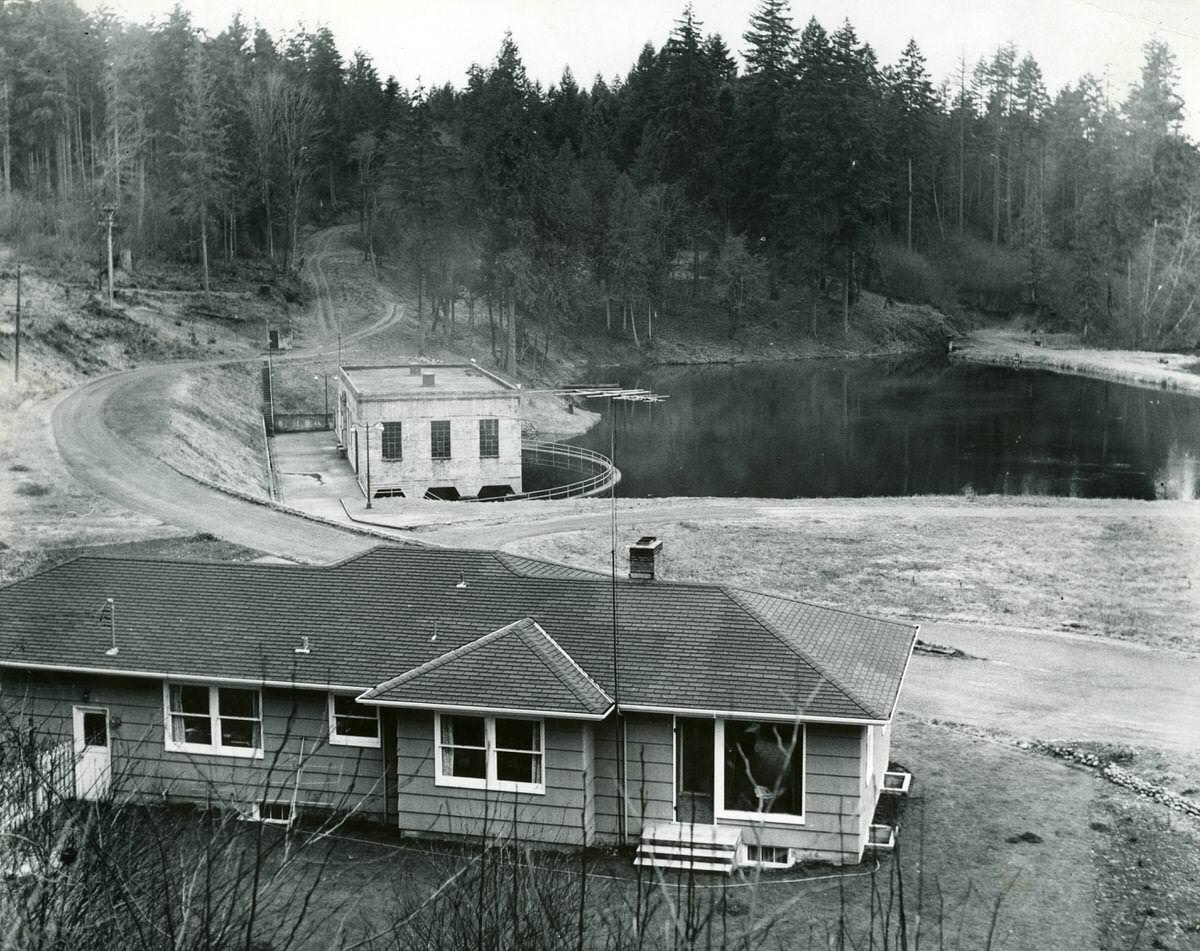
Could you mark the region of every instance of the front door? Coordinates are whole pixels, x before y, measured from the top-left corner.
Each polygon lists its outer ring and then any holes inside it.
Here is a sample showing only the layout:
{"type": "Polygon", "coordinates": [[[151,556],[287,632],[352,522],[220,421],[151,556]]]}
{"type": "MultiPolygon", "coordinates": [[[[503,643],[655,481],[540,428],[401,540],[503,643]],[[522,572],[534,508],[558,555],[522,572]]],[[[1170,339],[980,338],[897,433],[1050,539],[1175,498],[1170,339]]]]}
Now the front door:
{"type": "Polygon", "coordinates": [[[714,822],[714,721],[710,719],[697,719],[677,718],[676,724],[676,787],[675,818],[677,822],[710,824],[714,822]]]}
{"type": "Polygon", "coordinates": [[[100,707],[85,707],[75,706],[74,711],[74,747],[76,764],[75,775],[75,791],[78,799],[97,800],[108,796],[111,783],[111,752],[108,709],[100,707]]]}

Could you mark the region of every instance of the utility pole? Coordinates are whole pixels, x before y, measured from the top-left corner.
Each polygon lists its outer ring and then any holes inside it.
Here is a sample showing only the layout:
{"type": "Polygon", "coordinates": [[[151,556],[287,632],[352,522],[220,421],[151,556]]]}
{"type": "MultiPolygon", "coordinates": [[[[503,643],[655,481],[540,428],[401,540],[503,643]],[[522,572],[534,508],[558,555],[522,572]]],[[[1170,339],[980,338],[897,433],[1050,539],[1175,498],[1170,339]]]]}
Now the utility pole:
{"type": "Polygon", "coordinates": [[[115,206],[106,206],[102,209],[106,216],[106,221],[100,223],[106,226],[107,238],[107,305],[112,309],[114,302],[114,274],[112,237],[114,222],[115,206]]]}
{"type": "Polygon", "coordinates": [[[14,346],[14,383],[19,383],[19,378],[21,327],[21,265],[17,263],[15,331],[14,346]]]}

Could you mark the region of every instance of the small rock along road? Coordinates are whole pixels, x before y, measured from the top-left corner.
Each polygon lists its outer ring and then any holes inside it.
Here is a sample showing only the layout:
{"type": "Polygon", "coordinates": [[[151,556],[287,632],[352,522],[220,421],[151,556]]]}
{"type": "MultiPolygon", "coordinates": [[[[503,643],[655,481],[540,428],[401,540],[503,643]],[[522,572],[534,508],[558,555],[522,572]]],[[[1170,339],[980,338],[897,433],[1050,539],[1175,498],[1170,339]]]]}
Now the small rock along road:
{"type": "MultiPolygon", "coordinates": [[[[909,673],[902,706],[908,713],[1045,739],[1106,741],[1175,750],[1193,749],[1200,732],[1200,662],[1103,639],[935,622],[922,625],[925,640],[955,646],[980,660],[955,660],[917,655],[909,673]]],[[[191,480],[143,450],[154,416],[136,409],[162,402],[180,371],[216,364],[261,360],[259,354],[236,361],[225,359],[144,366],[95,379],[58,398],[50,413],[58,450],[73,475],[92,490],[130,509],[193,532],[207,532],[236,543],[295,560],[321,563],[346,557],[378,543],[378,538],[315,522],[231,496],[191,480]]],[[[310,330],[323,341],[314,348],[290,354],[291,359],[311,357],[331,350],[338,327],[323,266],[332,254],[344,253],[345,226],[322,231],[309,242],[305,270],[317,293],[310,330]]],[[[493,547],[505,541],[504,532],[482,525],[475,530],[460,525],[396,537],[433,542],[493,547]]],[[[607,524],[610,515],[606,509],[545,520],[539,534],[607,524]]],[[[343,328],[342,343],[388,332],[396,321],[396,307],[385,316],[353,328],[343,328]]],[[[663,519],[689,511],[691,500],[665,499],[659,505],[640,503],[637,516],[663,519]]],[[[518,535],[529,534],[534,527],[524,521],[518,535]]],[[[721,515],[722,502],[705,512],[721,515]]]]}

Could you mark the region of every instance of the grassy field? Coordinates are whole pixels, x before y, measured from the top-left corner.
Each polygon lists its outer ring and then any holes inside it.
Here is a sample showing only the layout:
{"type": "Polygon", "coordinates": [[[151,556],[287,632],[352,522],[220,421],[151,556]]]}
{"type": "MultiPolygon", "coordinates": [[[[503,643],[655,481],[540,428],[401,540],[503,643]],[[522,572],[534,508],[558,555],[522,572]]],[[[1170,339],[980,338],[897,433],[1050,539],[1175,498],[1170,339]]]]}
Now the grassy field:
{"type": "MultiPolygon", "coordinates": [[[[623,545],[645,533],[664,539],[664,577],[677,580],[721,580],[728,584],[886,616],[984,622],[1031,629],[1076,631],[1194,653],[1200,652],[1200,510],[1185,502],[1138,503],[1056,499],[1035,500],[997,497],[830,500],[828,501],[696,500],[692,518],[656,519],[651,501],[625,502],[619,510],[618,566],[625,560],[623,545]]],[[[518,539],[504,545],[507,550],[606,571],[611,558],[608,526],[518,539]]]]}

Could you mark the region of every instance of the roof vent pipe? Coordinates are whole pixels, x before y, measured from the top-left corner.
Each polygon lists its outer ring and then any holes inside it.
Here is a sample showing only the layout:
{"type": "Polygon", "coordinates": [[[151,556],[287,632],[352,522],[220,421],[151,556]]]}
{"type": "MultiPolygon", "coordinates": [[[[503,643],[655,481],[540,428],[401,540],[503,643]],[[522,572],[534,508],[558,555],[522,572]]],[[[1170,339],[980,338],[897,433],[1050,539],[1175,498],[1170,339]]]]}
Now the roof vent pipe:
{"type": "Polygon", "coordinates": [[[662,541],[655,536],[643,536],[637,542],[630,546],[629,553],[629,578],[636,580],[654,580],[657,572],[657,566],[662,548],[662,541]]]}

